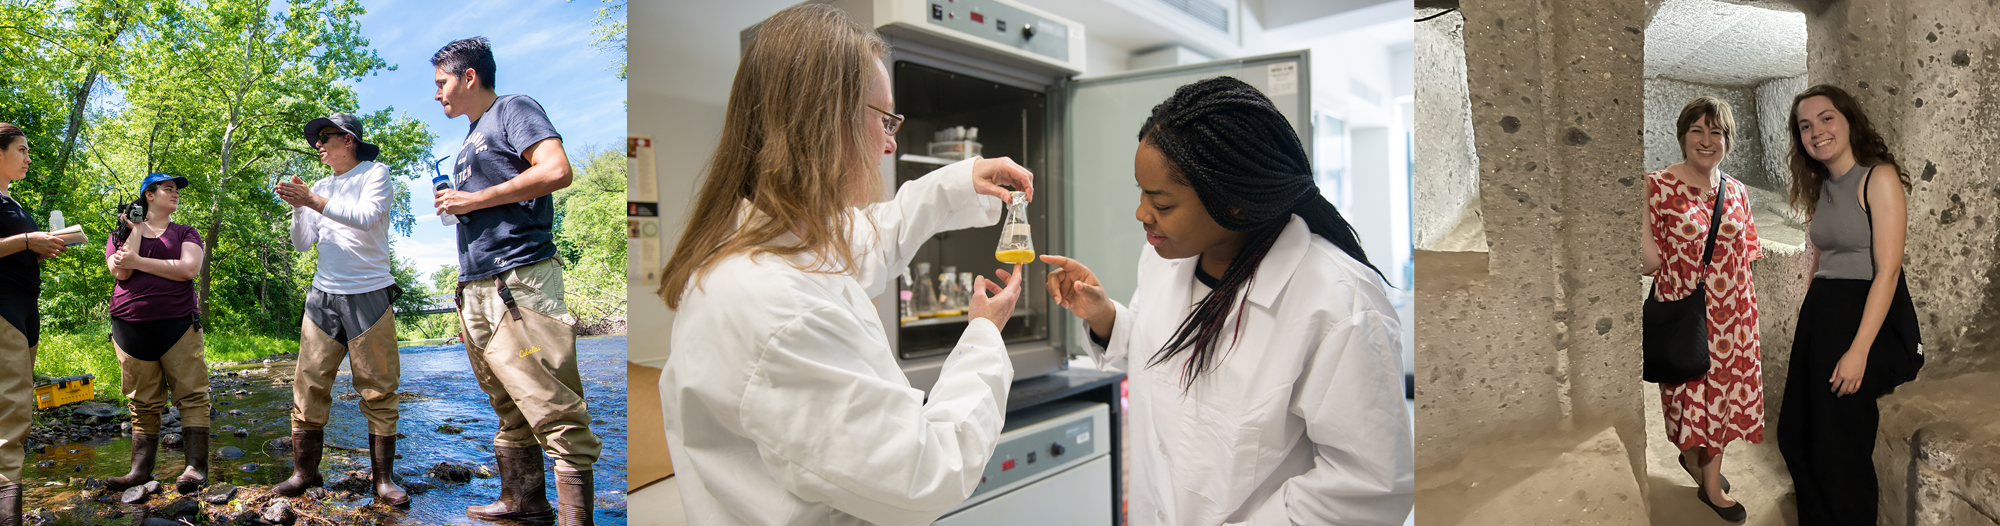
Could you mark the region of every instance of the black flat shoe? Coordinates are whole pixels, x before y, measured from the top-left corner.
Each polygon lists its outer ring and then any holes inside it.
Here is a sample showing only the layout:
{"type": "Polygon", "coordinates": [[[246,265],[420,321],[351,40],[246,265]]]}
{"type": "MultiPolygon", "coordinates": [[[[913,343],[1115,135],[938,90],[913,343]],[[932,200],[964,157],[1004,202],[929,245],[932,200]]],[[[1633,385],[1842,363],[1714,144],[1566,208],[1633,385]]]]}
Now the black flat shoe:
{"type": "Polygon", "coordinates": [[[1747,509],[1739,502],[1732,506],[1726,508],[1715,505],[1709,498],[1706,493],[1705,489],[1697,487],[1698,497],[1701,502],[1708,506],[1723,519],[1729,522],[1736,523],[1743,522],[1747,517],[1747,509]]]}
{"type": "MultiPolygon", "coordinates": [[[[1695,482],[1698,488],[1702,486],[1702,478],[1699,473],[1688,466],[1686,454],[1684,451],[1679,458],[1680,464],[1695,482]]],[[[1719,475],[1722,489],[1726,493],[1731,492],[1731,484],[1725,475],[1719,475]]]]}

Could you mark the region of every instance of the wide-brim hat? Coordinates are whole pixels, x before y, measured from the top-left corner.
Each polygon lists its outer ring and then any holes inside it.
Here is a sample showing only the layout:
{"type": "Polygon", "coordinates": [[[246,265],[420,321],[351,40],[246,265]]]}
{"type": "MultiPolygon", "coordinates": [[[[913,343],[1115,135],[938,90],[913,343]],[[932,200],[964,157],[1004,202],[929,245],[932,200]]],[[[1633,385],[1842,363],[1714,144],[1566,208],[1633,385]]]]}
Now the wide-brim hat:
{"type": "Polygon", "coordinates": [[[310,147],[317,147],[320,132],[327,127],[337,128],[357,141],[356,157],[361,161],[375,161],[380,152],[379,147],[364,140],[363,129],[360,119],[353,114],[345,113],[336,113],[326,117],[318,118],[308,122],[303,129],[304,137],[310,147]]]}
{"type": "Polygon", "coordinates": [[[138,190],[142,193],[153,185],[165,181],[170,181],[174,183],[177,190],[185,187],[189,185],[190,181],[184,177],[171,175],[166,173],[149,173],[141,182],[138,190]]]}

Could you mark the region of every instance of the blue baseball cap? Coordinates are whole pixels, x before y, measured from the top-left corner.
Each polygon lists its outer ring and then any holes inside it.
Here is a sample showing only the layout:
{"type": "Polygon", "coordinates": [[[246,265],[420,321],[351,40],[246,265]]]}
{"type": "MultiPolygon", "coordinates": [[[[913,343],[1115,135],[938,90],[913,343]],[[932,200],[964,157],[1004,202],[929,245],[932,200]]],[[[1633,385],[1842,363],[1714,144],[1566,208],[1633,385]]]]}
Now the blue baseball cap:
{"type": "Polygon", "coordinates": [[[148,188],[157,183],[165,181],[173,181],[177,190],[185,187],[190,184],[189,180],[184,177],[171,175],[166,173],[149,173],[142,181],[139,186],[139,190],[143,193],[148,188]]]}

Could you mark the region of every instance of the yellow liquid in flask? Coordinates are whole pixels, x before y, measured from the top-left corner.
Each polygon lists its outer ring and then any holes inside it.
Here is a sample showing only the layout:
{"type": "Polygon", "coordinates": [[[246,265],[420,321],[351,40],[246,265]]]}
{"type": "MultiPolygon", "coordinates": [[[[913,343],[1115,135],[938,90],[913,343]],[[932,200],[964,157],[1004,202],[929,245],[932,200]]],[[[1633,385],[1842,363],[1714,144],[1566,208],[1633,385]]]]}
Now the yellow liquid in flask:
{"type": "Polygon", "coordinates": [[[996,252],[996,259],[1001,262],[1019,264],[1025,264],[1034,261],[1036,257],[1035,252],[1031,249],[1020,249],[1018,250],[1009,250],[996,252]]]}

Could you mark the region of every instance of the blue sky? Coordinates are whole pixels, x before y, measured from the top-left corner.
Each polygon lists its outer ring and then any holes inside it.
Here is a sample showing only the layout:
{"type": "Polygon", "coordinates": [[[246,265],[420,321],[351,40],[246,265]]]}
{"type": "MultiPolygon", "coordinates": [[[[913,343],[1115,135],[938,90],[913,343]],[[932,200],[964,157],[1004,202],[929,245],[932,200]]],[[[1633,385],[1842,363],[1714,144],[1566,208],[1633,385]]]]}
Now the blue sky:
{"type": "MultiPolygon", "coordinates": [[[[527,94],[541,103],[564,140],[565,150],[576,162],[588,147],[622,147],[626,134],[625,85],[610,69],[616,57],[592,46],[595,10],[605,4],[600,0],[505,0],[482,2],[381,1],[361,0],[368,12],[360,18],[361,30],[379,56],[398,69],[369,76],[354,84],[363,113],[394,107],[397,113],[423,120],[438,137],[433,155],[456,155],[470,125],[466,118],[447,119],[433,96],[435,89],[429,57],[451,40],[482,35],[491,41],[496,55],[496,91],[501,94],[527,94]]],[[[415,260],[416,268],[426,276],[445,264],[456,264],[456,233],[436,220],[429,185],[429,171],[405,183],[411,185],[411,207],[418,218],[412,237],[393,239],[396,257],[415,260]]]]}

